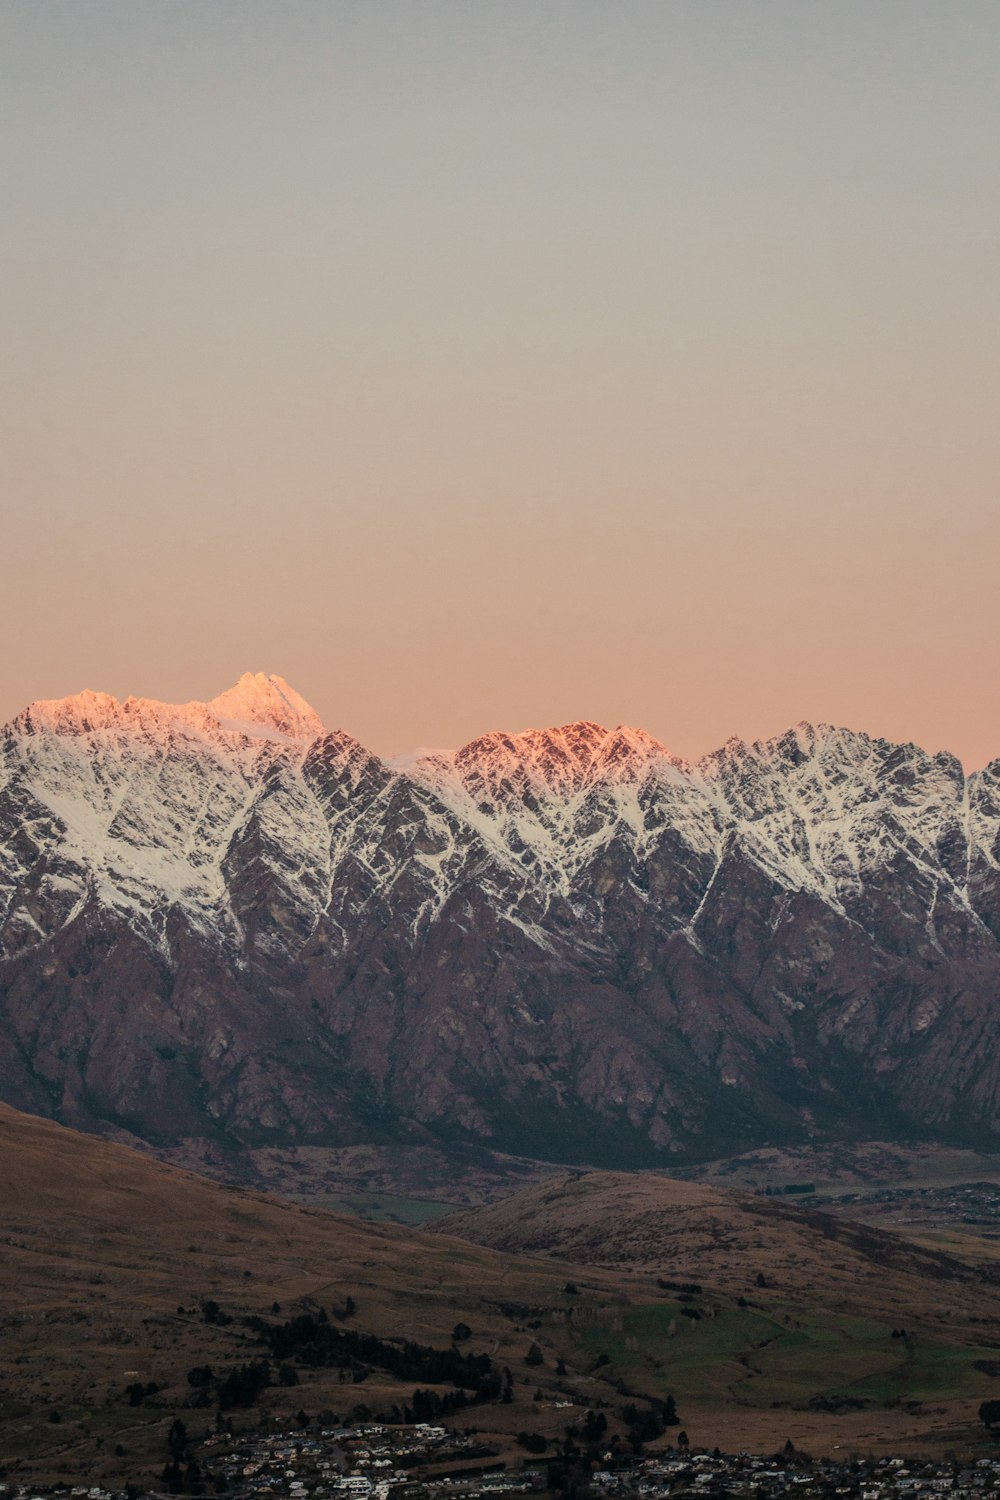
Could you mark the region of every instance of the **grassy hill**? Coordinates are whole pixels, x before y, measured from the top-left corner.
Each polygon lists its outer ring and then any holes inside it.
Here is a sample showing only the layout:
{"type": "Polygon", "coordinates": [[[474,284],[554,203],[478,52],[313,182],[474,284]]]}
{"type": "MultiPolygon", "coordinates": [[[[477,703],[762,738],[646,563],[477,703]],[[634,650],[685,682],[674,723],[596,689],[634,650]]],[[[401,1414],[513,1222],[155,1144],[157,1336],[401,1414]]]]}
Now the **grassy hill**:
{"type": "MultiPolygon", "coordinates": [[[[10,1473],[72,1479],[90,1475],[144,1479],[163,1465],[167,1430],[176,1415],[194,1432],[212,1430],[215,1412],[195,1408],[186,1372],[205,1363],[222,1372],[267,1354],[241,1319],[258,1316],[272,1323],[322,1306],[337,1327],[447,1348],[459,1320],[473,1330],[467,1350],[485,1353],[523,1382],[525,1356],[535,1336],[522,1309],[561,1309],[565,1304],[566,1267],[503,1254],[389,1224],[372,1224],[213,1183],[139,1153],[0,1106],[0,1463],[10,1473]],[[133,1408],[127,1388],[152,1383],[162,1388],[133,1408]],[[204,1303],[216,1303],[230,1322],[205,1322],[204,1303]],[[337,1318],[351,1297],[357,1309],[350,1318],[337,1318]]],[[[342,1384],[338,1371],[301,1369],[297,1387],[267,1389],[253,1410],[232,1412],[237,1426],[254,1425],[262,1414],[331,1411],[344,1417],[360,1402],[376,1411],[411,1394],[416,1382],[396,1382],[377,1369],[361,1385],[342,1384]]],[[[554,1366],[550,1359],[509,1407],[476,1408],[475,1423],[516,1432],[537,1384],[552,1384],[554,1366]]],[[[622,1277],[588,1274],[587,1300],[623,1306],[631,1295],[622,1277]]]]}
{"type": "Polygon", "coordinates": [[[679,1282],[697,1281],[736,1297],[745,1294],[768,1305],[802,1302],[840,1314],[856,1312],[952,1329],[961,1324],[981,1325],[984,1317],[1000,1331],[1000,1277],[948,1254],[925,1248],[877,1227],[812,1211],[786,1198],[772,1198],[649,1174],[570,1172],[556,1180],[533,1185],[508,1198],[448,1215],[435,1223],[434,1231],[462,1237],[497,1250],[551,1256],[609,1269],[653,1272],[679,1282]]]}
{"type": "Polygon", "coordinates": [[[675,1392],[689,1422],[694,1413],[752,1445],[766,1445],[784,1429],[808,1447],[879,1447],[887,1438],[904,1445],[969,1443],[977,1404],[1000,1391],[1000,1280],[992,1270],[916,1245],[893,1233],[803,1209],[795,1203],[645,1174],[573,1173],[557,1181],[535,1185],[509,1199],[450,1215],[434,1225],[434,1232],[458,1234],[488,1247],[650,1277],[667,1299],[657,1307],[629,1308],[583,1335],[594,1356],[607,1356],[605,1371],[635,1389],[675,1392]]]}

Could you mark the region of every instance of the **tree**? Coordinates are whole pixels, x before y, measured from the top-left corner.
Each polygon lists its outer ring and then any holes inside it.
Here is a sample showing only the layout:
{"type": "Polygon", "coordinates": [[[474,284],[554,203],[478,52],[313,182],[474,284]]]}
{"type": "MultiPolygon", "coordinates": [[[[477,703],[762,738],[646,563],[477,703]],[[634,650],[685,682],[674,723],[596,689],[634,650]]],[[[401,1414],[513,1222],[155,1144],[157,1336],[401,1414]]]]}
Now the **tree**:
{"type": "Polygon", "coordinates": [[[635,1452],[641,1452],[643,1445],[656,1440],[665,1430],[667,1426],[677,1425],[677,1419],[674,1398],[669,1396],[663,1400],[653,1399],[648,1409],[640,1408],[631,1403],[622,1408],[622,1417],[629,1429],[629,1439],[635,1452]]]}
{"type": "Polygon", "coordinates": [[[980,1419],[989,1431],[992,1427],[1000,1422],[1000,1400],[992,1399],[981,1403],[978,1413],[980,1419]]]}
{"type": "Polygon", "coordinates": [[[202,1315],[205,1323],[218,1326],[226,1326],[232,1322],[232,1317],[223,1311],[217,1301],[209,1298],[202,1301],[202,1315]]]}
{"type": "Polygon", "coordinates": [[[542,1351],[537,1342],[533,1342],[530,1347],[525,1357],[525,1363],[529,1366],[538,1366],[544,1364],[544,1357],[542,1351]]]}
{"type": "Polygon", "coordinates": [[[585,1442],[592,1445],[598,1443],[607,1431],[607,1419],[603,1413],[596,1413],[592,1410],[588,1412],[582,1428],[582,1437],[585,1442]]]}
{"type": "Polygon", "coordinates": [[[461,1342],[466,1341],[471,1338],[472,1329],[466,1323],[460,1321],[454,1326],[452,1337],[454,1342],[461,1342]]]}
{"type": "Polygon", "coordinates": [[[183,1476],[178,1462],[176,1457],[166,1465],[161,1475],[161,1481],[171,1494],[180,1494],[183,1487],[183,1476]]]}
{"type": "Polygon", "coordinates": [[[227,1411],[235,1407],[249,1407],[254,1404],[261,1390],[270,1385],[270,1367],[267,1360],[259,1360],[230,1370],[224,1380],[218,1383],[218,1401],[220,1410],[227,1411]]]}

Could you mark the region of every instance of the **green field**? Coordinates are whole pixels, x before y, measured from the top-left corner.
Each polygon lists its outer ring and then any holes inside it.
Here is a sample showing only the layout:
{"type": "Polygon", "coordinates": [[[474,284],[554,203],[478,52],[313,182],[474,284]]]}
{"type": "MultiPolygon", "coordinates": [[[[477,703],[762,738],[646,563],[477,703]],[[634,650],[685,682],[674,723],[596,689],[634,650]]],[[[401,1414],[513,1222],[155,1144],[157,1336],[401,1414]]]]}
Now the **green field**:
{"type": "Polygon", "coordinates": [[[784,1320],[749,1307],[720,1306],[717,1316],[696,1321],[683,1315],[679,1302],[617,1309],[604,1320],[574,1331],[575,1359],[594,1371],[599,1355],[609,1355],[611,1365],[598,1373],[623,1380],[630,1390],[675,1395],[697,1400],[732,1400],[759,1408],[776,1404],[806,1405],[812,1400],[862,1400],[875,1405],[961,1397],[976,1401],[1000,1393],[1000,1381],[974,1368],[974,1361],[1000,1360],[1000,1349],[947,1343],[930,1337],[893,1338],[891,1327],[859,1317],[819,1316],[808,1321],[784,1320]]]}

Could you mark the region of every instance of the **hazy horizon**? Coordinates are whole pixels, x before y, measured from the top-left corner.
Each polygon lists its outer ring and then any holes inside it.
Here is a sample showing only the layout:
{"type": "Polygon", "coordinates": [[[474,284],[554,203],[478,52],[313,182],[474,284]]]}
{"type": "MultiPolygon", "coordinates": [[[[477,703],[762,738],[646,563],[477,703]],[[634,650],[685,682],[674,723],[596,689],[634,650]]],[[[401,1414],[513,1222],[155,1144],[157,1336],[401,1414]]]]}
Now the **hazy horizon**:
{"type": "Polygon", "coordinates": [[[751,742],[808,719],[953,752],[973,769],[1000,755],[996,696],[1000,343],[1000,10],[992,0],[823,0],[736,5],[720,0],[309,3],[15,0],[0,10],[0,152],[5,184],[2,410],[3,545],[1,723],[33,700],[90,688],[173,701],[213,697],[250,669],[283,674],[325,719],[387,756],[421,745],[458,745],[487,730],[590,720],[638,725],[692,760],[735,734],[751,742]]]}

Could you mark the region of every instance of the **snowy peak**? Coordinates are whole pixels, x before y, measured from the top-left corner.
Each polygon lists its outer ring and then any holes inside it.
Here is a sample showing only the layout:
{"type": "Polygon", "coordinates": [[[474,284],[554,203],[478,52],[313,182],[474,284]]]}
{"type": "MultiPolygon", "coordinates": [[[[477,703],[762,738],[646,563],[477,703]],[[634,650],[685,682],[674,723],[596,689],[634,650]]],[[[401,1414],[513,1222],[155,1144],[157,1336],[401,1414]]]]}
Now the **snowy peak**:
{"type": "Polygon", "coordinates": [[[643,730],[620,724],[607,735],[594,759],[593,770],[596,779],[635,781],[645,775],[654,764],[661,769],[671,768],[677,771],[689,771],[691,767],[682,759],[670,754],[664,745],[643,730]]]}
{"type": "Polygon", "coordinates": [[[607,735],[607,729],[588,721],[580,721],[556,728],[527,730],[517,734],[493,733],[478,738],[460,749],[455,755],[455,766],[464,779],[480,777],[491,783],[527,779],[540,782],[550,787],[569,791],[582,785],[591,766],[595,749],[607,735]]]}
{"type": "Polygon", "coordinates": [[[16,717],[11,726],[17,733],[31,735],[47,733],[70,737],[109,734],[156,738],[178,733],[215,738],[220,730],[254,739],[309,743],[326,733],[321,720],[307,702],[278,675],[245,673],[234,687],[207,703],[196,701],[178,705],[133,696],[121,701],[106,693],[86,690],[62,699],[36,701],[16,717]]]}
{"type": "MultiPolygon", "coordinates": [[[[398,773],[429,788],[461,823],[474,830],[496,858],[520,879],[530,878],[547,901],[553,892],[568,894],[579,872],[614,839],[621,836],[634,856],[664,824],[666,814],[656,808],[647,826],[647,813],[662,796],[676,805],[678,797],[691,807],[673,809],[687,829],[695,815],[711,823],[714,815],[699,790],[689,786],[691,771],[687,764],[670,756],[662,744],[643,731],[622,725],[611,730],[591,720],[513,734],[496,732],[475,739],[456,752],[431,752],[394,763],[398,773]]],[[[711,835],[690,828],[690,842],[700,848],[711,835]]]]}
{"type": "Polygon", "coordinates": [[[62,699],[36,701],[18,715],[8,727],[17,736],[55,738],[59,741],[81,741],[85,751],[86,745],[99,742],[107,744],[124,740],[144,740],[150,744],[178,737],[199,739],[218,735],[220,726],[217,719],[203,702],[175,705],[133,697],[120,701],[107,693],[85,690],[62,699]]]}
{"type": "Polygon", "coordinates": [[[324,725],[310,705],[279,675],[259,673],[244,673],[235,686],[209,702],[206,706],[217,718],[224,729],[257,737],[279,737],[310,742],[326,733],[324,725]]]}
{"type": "MultiPolygon", "coordinates": [[[[676,764],[659,742],[643,731],[620,725],[612,731],[592,721],[578,721],[562,726],[524,731],[516,734],[494,733],[478,738],[457,751],[452,761],[462,780],[481,779],[494,784],[501,782],[527,782],[551,791],[573,794],[595,781],[607,779],[632,779],[637,766],[645,769],[650,761],[661,760],[676,764]]],[[[435,757],[439,766],[443,758],[435,757]]]]}
{"type": "Polygon", "coordinates": [[[27,707],[14,719],[11,727],[20,733],[33,734],[46,732],[70,735],[85,734],[114,727],[121,715],[123,706],[110,694],[85,690],[79,693],[62,699],[38,700],[27,707]]]}

